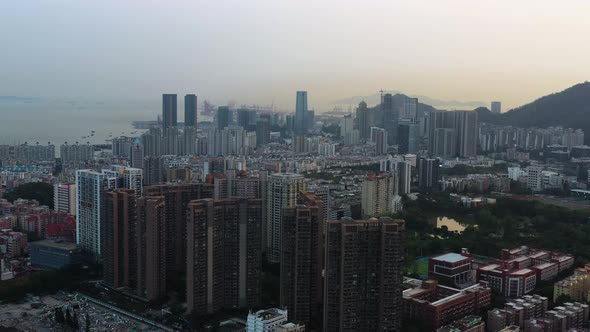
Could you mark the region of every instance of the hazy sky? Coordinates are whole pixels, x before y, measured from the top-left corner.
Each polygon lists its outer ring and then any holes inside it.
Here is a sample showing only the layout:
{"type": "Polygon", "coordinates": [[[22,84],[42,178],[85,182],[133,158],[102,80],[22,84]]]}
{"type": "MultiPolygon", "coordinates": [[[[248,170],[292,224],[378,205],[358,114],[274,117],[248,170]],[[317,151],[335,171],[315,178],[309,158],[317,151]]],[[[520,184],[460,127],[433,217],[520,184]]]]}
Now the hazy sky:
{"type": "Polygon", "coordinates": [[[313,0],[285,1],[281,0],[191,1],[72,0],[68,1],[2,0],[0,6],[0,95],[18,95],[75,98],[107,98],[158,99],[163,92],[183,94],[190,92],[218,103],[228,102],[268,104],[272,102],[286,109],[294,109],[295,90],[309,90],[309,105],[323,112],[333,100],[345,97],[372,94],[381,89],[390,89],[442,99],[502,101],[507,109],[590,78],[590,1],[484,0],[383,1],[313,0]]]}

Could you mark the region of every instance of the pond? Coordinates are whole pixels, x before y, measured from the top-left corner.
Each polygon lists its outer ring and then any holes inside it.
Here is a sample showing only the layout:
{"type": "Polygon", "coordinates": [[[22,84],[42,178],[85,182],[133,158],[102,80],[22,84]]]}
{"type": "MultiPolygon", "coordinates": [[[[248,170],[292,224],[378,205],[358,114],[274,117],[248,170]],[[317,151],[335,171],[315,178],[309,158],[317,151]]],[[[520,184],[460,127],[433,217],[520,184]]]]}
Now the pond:
{"type": "Polygon", "coordinates": [[[446,226],[447,227],[449,231],[454,232],[462,233],[466,228],[467,227],[463,225],[458,222],[454,219],[445,217],[446,216],[441,216],[436,218],[436,228],[442,228],[442,226],[446,226]]]}

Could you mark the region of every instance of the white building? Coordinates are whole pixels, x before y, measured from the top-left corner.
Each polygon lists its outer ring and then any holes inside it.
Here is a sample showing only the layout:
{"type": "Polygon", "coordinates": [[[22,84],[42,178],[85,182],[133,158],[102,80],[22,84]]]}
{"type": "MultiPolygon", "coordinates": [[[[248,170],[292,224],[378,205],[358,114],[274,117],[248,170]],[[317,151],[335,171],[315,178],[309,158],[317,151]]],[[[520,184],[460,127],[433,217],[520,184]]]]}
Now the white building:
{"type": "Polygon", "coordinates": [[[364,218],[376,217],[390,213],[392,206],[391,204],[394,193],[394,177],[387,174],[378,176],[370,173],[367,178],[363,181],[362,186],[361,202],[362,214],[364,218]]]}
{"type": "Polygon", "coordinates": [[[526,171],[519,167],[508,167],[508,176],[511,180],[518,181],[520,177],[527,176],[527,175],[526,171]]]}
{"type": "Polygon", "coordinates": [[[266,235],[267,257],[270,262],[280,263],[281,247],[282,249],[281,238],[282,209],[286,207],[290,207],[296,204],[298,191],[306,191],[306,183],[304,178],[301,174],[287,173],[276,173],[269,176],[268,180],[267,195],[267,231],[266,235]]]}
{"type": "Polygon", "coordinates": [[[76,242],[80,247],[97,255],[101,255],[101,228],[103,200],[104,194],[109,187],[109,182],[106,174],[97,172],[90,170],[78,170],[76,173],[77,202],[76,207],[76,242]]]}
{"type": "Polygon", "coordinates": [[[392,213],[397,213],[402,211],[403,210],[402,197],[398,195],[394,195],[392,199],[392,213]]]}
{"type": "Polygon", "coordinates": [[[353,128],[354,119],[353,119],[352,115],[345,115],[340,123],[340,132],[343,139],[344,145],[353,145],[359,142],[359,131],[353,128]]]}
{"type": "Polygon", "coordinates": [[[284,324],[288,322],[288,314],[286,309],[271,308],[266,310],[260,310],[254,313],[250,312],[248,315],[246,327],[246,332],[272,332],[277,331],[277,328],[284,324]]]}
{"type": "Polygon", "coordinates": [[[542,186],[543,182],[542,175],[543,168],[538,166],[529,166],[526,168],[527,178],[527,187],[534,191],[542,191],[543,187],[542,186]]]}
{"type": "Polygon", "coordinates": [[[67,213],[71,215],[76,215],[76,184],[68,184],[56,183],[54,186],[54,210],[57,212],[67,213]]]}
{"type": "Polygon", "coordinates": [[[327,157],[336,155],[336,145],[338,144],[327,142],[320,142],[318,145],[318,154],[321,156],[325,156],[327,157]]]}

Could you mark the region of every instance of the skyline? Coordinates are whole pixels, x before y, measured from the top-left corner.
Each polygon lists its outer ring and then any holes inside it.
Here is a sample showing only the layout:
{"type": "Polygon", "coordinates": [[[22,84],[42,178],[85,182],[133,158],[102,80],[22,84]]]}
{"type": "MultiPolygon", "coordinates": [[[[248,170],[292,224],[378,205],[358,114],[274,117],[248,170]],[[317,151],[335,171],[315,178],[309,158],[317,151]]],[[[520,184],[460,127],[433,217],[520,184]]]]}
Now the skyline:
{"type": "Polygon", "coordinates": [[[309,1],[288,4],[263,1],[245,4],[237,1],[214,3],[177,1],[171,4],[132,1],[121,4],[113,1],[86,3],[38,1],[0,4],[0,36],[8,46],[0,66],[0,72],[5,79],[0,82],[0,95],[32,96],[75,99],[95,98],[109,100],[125,98],[155,100],[163,93],[191,93],[220,105],[233,101],[239,104],[277,105],[279,109],[294,110],[294,91],[308,90],[310,108],[322,112],[331,110],[334,100],[356,96],[373,94],[380,90],[398,90],[409,95],[423,95],[444,100],[502,101],[504,111],[587,80],[590,74],[584,60],[590,46],[580,42],[590,27],[584,18],[590,4],[582,1],[572,1],[565,7],[549,1],[515,3],[507,1],[480,4],[459,0],[451,5],[444,3],[371,1],[360,6],[351,1],[314,3],[309,1]],[[553,24],[559,11],[559,25],[553,24]]]}

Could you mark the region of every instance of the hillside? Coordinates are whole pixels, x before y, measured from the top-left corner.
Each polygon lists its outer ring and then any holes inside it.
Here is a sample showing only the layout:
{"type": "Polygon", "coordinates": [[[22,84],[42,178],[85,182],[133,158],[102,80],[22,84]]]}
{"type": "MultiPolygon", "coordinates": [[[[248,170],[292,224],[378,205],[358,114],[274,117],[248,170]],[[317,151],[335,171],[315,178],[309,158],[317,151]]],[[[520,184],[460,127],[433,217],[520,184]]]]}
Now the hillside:
{"type": "Polygon", "coordinates": [[[585,82],[573,86],[563,91],[542,97],[530,103],[511,110],[500,115],[493,114],[484,108],[477,108],[479,121],[497,124],[511,125],[521,127],[529,127],[533,126],[542,127],[557,126],[570,127],[576,129],[582,129],[585,133],[585,140],[586,144],[590,144],[590,82],[585,82]]]}

